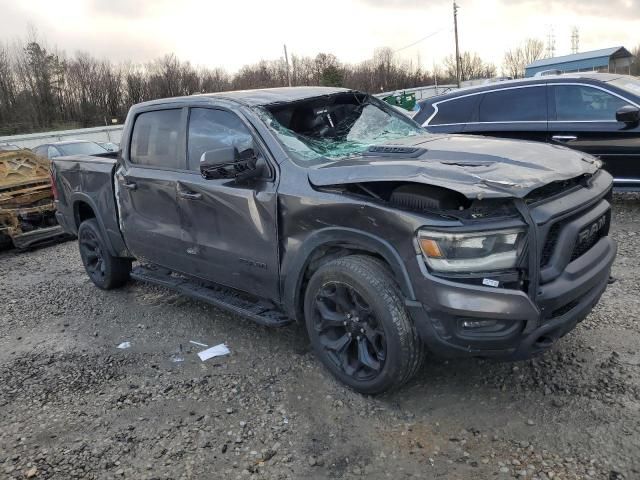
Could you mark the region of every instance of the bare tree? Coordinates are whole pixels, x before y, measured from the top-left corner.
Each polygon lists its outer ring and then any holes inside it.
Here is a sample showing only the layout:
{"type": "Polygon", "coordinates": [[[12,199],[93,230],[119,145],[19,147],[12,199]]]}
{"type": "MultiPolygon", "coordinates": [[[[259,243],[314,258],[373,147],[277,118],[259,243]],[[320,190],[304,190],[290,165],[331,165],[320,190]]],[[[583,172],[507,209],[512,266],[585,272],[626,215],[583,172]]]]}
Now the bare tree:
{"type": "MultiPolygon", "coordinates": [[[[477,53],[465,52],[460,55],[460,70],[461,80],[465,81],[486,78],[493,78],[496,74],[496,66],[483,60],[477,53]]],[[[446,76],[450,79],[456,79],[456,68],[455,55],[451,55],[446,58],[444,64],[446,76]]]]}
{"type": "Polygon", "coordinates": [[[198,74],[200,81],[200,90],[202,93],[211,92],[215,92],[229,90],[231,81],[227,72],[220,68],[210,69],[201,68],[198,74]]]}
{"type": "Polygon", "coordinates": [[[15,77],[10,58],[9,46],[6,44],[0,46],[0,125],[7,125],[12,123],[11,115],[16,103],[16,88],[15,77]]]}
{"type": "Polygon", "coordinates": [[[638,76],[640,76],[640,45],[638,45],[632,52],[634,56],[633,62],[631,66],[631,75],[638,76]]]}
{"type": "MultiPolygon", "coordinates": [[[[219,68],[196,68],[170,54],[143,64],[122,63],[115,64],[105,59],[99,59],[85,52],[78,52],[69,56],[51,49],[32,31],[24,41],[18,40],[12,45],[0,45],[0,133],[9,134],[47,129],[102,125],[113,117],[123,119],[132,104],[156,98],[238,89],[286,86],[287,82],[287,70],[284,58],[265,60],[242,67],[234,76],[219,68]]],[[[419,67],[419,62],[403,61],[390,48],[382,48],[375,51],[371,59],[355,64],[344,64],[333,54],[324,52],[312,57],[291,55],[291,79],[293,85],[319,85],[342,86],[372,92],[389,91],[433,83],[433,76],[419,67]]],[[[465,54],[463,58],[463,74],[465,78],[495,75],[495,68],[475,55],[465,54]]],[[[446,74],[439,73],[440,82],[447,81],[446,74]]]]}
{"type": "Polygon", "coordinates": [[[525,75],[526,66],[537,60],[543,58],[545,48],[544,44],[541,40],[530,38],[525,41],[522,45],[505,53],[503,68],[505,74],[514,78],[523,78],[525,75]]]}

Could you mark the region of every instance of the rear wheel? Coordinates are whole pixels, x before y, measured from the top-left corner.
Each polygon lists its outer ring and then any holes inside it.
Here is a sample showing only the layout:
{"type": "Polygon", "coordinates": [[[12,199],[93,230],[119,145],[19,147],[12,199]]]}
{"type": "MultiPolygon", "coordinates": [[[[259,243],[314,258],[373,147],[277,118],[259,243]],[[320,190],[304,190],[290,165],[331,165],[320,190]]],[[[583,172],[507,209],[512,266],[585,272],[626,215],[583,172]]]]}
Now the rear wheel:
{"type": "Polygon", "coordinates": [[[94,284],[98,287],[106,290],[120,287],[128,281],[131,268],[131,260],[112,256],[106,247],[102,238],[98,224],[95,219],[90,219],[83,222],[80,226],[78,232],[79,249],[83,264],[88,275],[94,284]]]}
{"type": "Polygon", "coordinates": [[[372,257],[355,255],[334,260],[321,267],[311,278],[305,294],[305,318],[310,339],[315,352],[324,365],[340,380],[360,393],[374,394],[398,387],[408,381],[420,367],[424,355],[422,344],[405,309],[402,296],[390,272],[382,262],[372,257]]]}

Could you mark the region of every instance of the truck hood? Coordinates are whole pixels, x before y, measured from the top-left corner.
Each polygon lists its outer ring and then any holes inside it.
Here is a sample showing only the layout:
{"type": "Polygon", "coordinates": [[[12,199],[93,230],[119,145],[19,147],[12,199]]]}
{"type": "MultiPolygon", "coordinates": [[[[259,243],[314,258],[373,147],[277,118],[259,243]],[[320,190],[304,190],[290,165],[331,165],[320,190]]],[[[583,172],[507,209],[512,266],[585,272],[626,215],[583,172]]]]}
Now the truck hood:
{"type": "Polygon", "coordinates": [[[535,189],[557,181],[561,181],[597,172],[600,162],[590,155],[554,145],[525,141],[507,140],[466,135],[448,135],[444,136],[424,135],[390,142],[384,146],[405,148],[376,148],[364,155],[326,163],[309,169],[309,181],[316,186],[326,186],[353,183],[389,181],[414,182],[447,188],[458,192],[471,199],[480,197],[491,198],[523,198],[535,189]]]}

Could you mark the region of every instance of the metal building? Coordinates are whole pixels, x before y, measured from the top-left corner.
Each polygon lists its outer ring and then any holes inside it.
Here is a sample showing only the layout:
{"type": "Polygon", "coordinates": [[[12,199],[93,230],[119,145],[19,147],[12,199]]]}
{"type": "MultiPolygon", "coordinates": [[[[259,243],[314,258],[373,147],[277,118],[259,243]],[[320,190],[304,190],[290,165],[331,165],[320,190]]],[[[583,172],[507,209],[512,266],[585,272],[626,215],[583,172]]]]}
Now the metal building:
{"type": "Polygon", "coordinates": [[[610,48],[545,59],[536,61],[526,66],[526,77],[531,77],[541,72],[550,71],[558,71],[563,73],[587,71],[608,72],[613,73],[630,74],[630,69],[634,56],[625,47],[613,47],[610,48]]]}

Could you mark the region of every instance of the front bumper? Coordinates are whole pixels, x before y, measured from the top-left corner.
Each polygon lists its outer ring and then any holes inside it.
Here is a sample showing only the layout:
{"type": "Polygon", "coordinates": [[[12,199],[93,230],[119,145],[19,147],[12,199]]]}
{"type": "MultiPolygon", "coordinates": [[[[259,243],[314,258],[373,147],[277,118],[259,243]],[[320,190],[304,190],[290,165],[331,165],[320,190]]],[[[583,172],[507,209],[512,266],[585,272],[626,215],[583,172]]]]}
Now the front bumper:
{"type": "Polygon", "coordinates": [[[591,225],[609,211],[609,204],[606,199],[606,182],[600,181],[594,188],[589,202],[584,202],[584,191],[575,197],[580,203],[573,204],[569,195],[557,203],[557,210],[551,202],[531,211],[533,219],[540,218],[536,223],[537,234],[541,236],[539,258],[551,225],[558,223],[562,227],[552,255],[545,262],[540,258],[540,278],[538,287],[527,292],[513,288],[496,288],[456,281],[436,276],[429,272],[421,256],[416,256],[415,276],[422,286],[418,289],[414,280],[417,301],[407,301],[407,307],[422,338],[432,352],[444,357],[467,356],[498,357],[508,359],[521,359],[531,357],[547,349],[584,319],[597,303],[606,288],[617,249],[615,242],[608,236],[603,236],[575,259],[571,251],[577,247],[576,238],[583,229],[591,225]]]}
{"type": "Polygon", "coordinates": [[[465,285],[441,279],[424,272],[430,281],[429,291],[433,299],[426,304],[419,302],[408,302],[407,306],[423,340],[433,352],[441,356],[479,356],[521,359],[533,356],[547,349],[558,339],[574,328],[578,322],[582,321],[597,303],[606,288],[617,249],[615,243],[608,237],[604,237],[586,254],[568,265],[566,270],[558,279],[541,287],[536,303],[520,290],[506,290],[470,285],[465,285]],[[465,331],[463,323],[469,320],[493,320],[502,327],[497,331],[465,331]]]}

